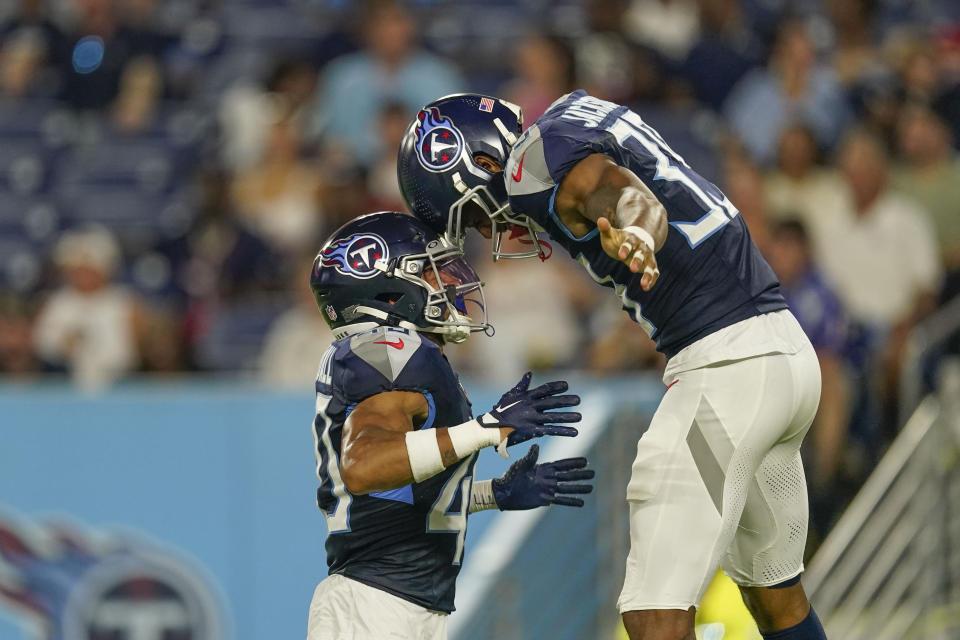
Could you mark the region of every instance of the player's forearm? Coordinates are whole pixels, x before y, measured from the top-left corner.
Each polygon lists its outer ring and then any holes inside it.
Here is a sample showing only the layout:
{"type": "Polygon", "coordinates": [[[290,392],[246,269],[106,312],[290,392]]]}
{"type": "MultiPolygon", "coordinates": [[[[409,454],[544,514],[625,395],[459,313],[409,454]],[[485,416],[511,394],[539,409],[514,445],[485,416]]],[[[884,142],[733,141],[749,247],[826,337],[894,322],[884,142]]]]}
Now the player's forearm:
{"type": "Polygon", "coordinates": [[[505,441],[511,430],[510,428],[484,427],[475,419],[456,426],[420,431],[410,431],[405,434],[406,446],[413,479],[418,483],[439,473],[448,466],[488,446],[497,446],[505,441]]]}
{"type": "Polygon", "coordinates": [[[658,250],[665,242],[668,229],[666,211],[663,205],[643,182],[631,172],[622,167],[611,165],[606,167],[596,184],[584,199],[581,209],[583,216],[595,223],[602,217],[607,218],[617,228],[637,227],[649,233],[654,243],[653,250],[658,250]]]}
{"type": "Polygon", "coordinates": [[[653,248],[655,252],[660,249],[665,242],[668,228],[666,211],[663,206],[649,190],[628,186],[621,190],[614,213],[610,219],[616,227],[621,229],[638,228],[645,230],[653,240],[653,248]]]}
{"type": "Polygon", "coordinates": [[[346,488],[353,494],[360,495],[378,491],[387,491],[425,480],[482,448],[495,445],[508,436],[509,429],[488,429],[469,422],[455,427],[402,432],[368,426],[345,447],[341,462],[341,471],[346,488]]]}

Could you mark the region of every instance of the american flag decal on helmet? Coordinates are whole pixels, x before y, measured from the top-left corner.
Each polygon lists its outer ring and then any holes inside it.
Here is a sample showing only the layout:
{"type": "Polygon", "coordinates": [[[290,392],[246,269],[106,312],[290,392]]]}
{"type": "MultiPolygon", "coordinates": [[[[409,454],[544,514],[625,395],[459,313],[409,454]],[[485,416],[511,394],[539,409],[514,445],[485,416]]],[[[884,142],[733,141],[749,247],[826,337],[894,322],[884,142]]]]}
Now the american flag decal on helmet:
{"type": "Polygon", "coordinates": [[[490,98],[484,97],[480,99],[479,111],[492,112],[494,107],[494,100],[490,98]]]}

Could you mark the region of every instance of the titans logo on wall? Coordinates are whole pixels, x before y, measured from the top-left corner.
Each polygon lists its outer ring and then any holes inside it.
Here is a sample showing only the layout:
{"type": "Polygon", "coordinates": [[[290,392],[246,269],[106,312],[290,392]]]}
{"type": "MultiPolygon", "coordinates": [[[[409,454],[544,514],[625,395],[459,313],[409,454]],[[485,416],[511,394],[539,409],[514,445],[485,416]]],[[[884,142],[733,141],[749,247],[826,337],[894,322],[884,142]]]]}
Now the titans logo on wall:
{"type": "Polygon", "coordinates": [[[456,164],[459,160],[464,147],[462,135],[453,125],[449,118],[441,116],[437,108],[420,111],[417,116],[418,122],[416,129],[418,159],[422,166],[429,171],[438,172],[448,169],[456,164]]]}
{"type": "Polygon", "coordinates": [[[222,640],[224,636],[222,610],[210,587],[196,571],[169,551],[137,538],[84,532],[76,527],[56,524],[14,523],[0,512],[0,609],[7,608],[42,640],[222,640]]]}
{"type": "Polygon", "coordinates": [[[378,260],[389,260],[388,248],[386,242],[376,234],[356,234],[347,238],[336,241],[323,250],[321,263],[323,267],[334,267],[339,273],[362,279],[370,278],[381,272],[374,268],[378,260]]]}

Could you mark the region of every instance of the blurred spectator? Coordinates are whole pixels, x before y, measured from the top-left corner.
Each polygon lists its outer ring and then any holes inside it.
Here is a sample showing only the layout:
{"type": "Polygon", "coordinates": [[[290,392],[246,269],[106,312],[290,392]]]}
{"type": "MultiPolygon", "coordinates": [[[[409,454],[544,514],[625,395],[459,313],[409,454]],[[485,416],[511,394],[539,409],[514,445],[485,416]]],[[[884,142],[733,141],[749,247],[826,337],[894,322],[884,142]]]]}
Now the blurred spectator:
{"type": "Polygon", "coordinates": [[[830,147],[841,133],[849,117],[847,105],[831,70],[817,63],[814,45],[805,23],[797,21],[788,21],[781,25],[768,66],[750,73],[739,82],[728,97],[724,109],[733,130],[740,138],[755,161],[767,166],[774,158],[777,141],[784,127],[793,122],[803,122],[809,126],[822,146],[830,147]]]}
{"type": "Polygon", "coordinates": [[[14,379],[25,380],[34,378],[43,373],[48,372],[52,369],[39,358],[34,348],[34,333],[35,313],[25,302],[14,297],[5,297],[0,300],[0,376],[6,376],[14,379]]]}
{"type": "Polygon", "coordinates": [[[831,57],[834,71],[837,79],[842,85],[849,86],[867,80],[872,76],[885,74],[886,70],[874,42],[875,21],[877,6],[876,0],[845,0],[841,2],[830,2],[827,6],[834,32],[834,45],[831,57]]]}
{"type": "Polygon", "coordinates": [[[166,50],[175,39],[164,32],[160,11],[164,3],[159,0],[125,0],[115,3],[115,10],[118,16],[119,32],[121,37],[128,47],[132,56],[148,56],[159,59],[163,56],[166,50]]]}
{"type": "Polygon", "coordinates": [[[939,68],[935,50],[930,40],[917,38],[907,38],[891,45],[893,59],[897,70],[904,95],[904,102],[911,102],[925,104],[930,104],[936,97],[940,89],[939,68]]]}
{"type": "MultiPolygon", "coordinates": [[[[457,366],[489,381],[504,382],[517,379],[527,370],[546,370],[568,365],[577,353],[583,336],[568,290],[582,283],[582,277],[572,277],[566,268],[541,268],[527,260],[505,260],[492,264],[488,260],[479,263],[490,320],[497,332],[490,338],[476,336],[467,342],[467,349],[450,350],[457,366]],[[550,331],[537,331],[543,327],[549,327],[550,331]]],[[[558,255],[551,260],[563,260],[558,255]]]]}
{"type": "Polygon", "coordinates": [[[74,4],[77,21],[68,39],[71,52],[67,61],[65,96],[70,104],[76,109],[100,109],[112,102],[117,94],[122,67],[132,54],[132,47],[119,31],[119,25],[112,0],[79,0],[74,4]]]}
{"type": "Polygon", "coordinates": [[[218,116],[222,136],[220,156],[224,165],[236,170],[244,170],[258,163],[262,157],[265,143],[272,125],[276,122],[277,114],[286,112],[301,131],[304,130],[306,113],[312,104],[317,78],[315,68],[309,62],[295,58],[281,58],[275,64],[262,87],[239,83],[227,90],[220,101],[218,116]]]}
{"type": "Polygon", "coordinates": [[[53,293],[42,307],[36,325],[35,344],[40,357],[53,363],[65,365],[74,381],[82,387],[95,388],[110,384],[131,371],[138,363],[137,342],[138,328],[142,312],[136,299],[123,287],[113,282],[113,275],[119,263],[119,250],[112,235],[103,227],[66,233],[56,247],[55,259],[65,279],[64,287],[53,293]]]}
{"type": "Polygon", "coordinates": [[[878,421],[885,435],[890,436],[896,427],[896,400],[906,341],[912,327],[933,308],[941,277],[942,267],[929,214],[912,200],[888,187],[888,161],[881,139],[859,129],[849,135],[841,147],[838,163],[849,188],[849,198],[839,202],[829,228],[823,225],[820,246],[821,266],[851,318],[867,329],[869,338],[866,347],[872,357],[863,367],[875,374],[876,382],[866,380],[868,400],[865,410],[872,411],[882,402],[882,415],[878,421]]]}
{"type": "Polygon", "coordinates": [[[0,41],[4,47],[11,41],[24,39],[39,48],[39,57],[48,67],[47,71],[48,81],[44,83],[50,88],[51,95],[59,88],[59,72],[69,57],[69,53],[64,33],[50,17],[48,3],[44,0],[20,0],[17,11],[0,26],[0,41]]]}
{"type": "Polygon", "coordinates": [[[955,22],[951,28],[942,31],[938,43],[938,58],[942,82],[942,87],[932,104],[933,110],[951,127],[954,146],[960,146],[960,22],[955,22]]]}
{"type": "Polygon", "coordinates": [[[310,254],[300,262],[300,268],[295,270],[292,282],[291,297],[296,304],[277,318],[271,326],[260,355],[260,378],[266,385],[294,390],[311,390],[316,377],[318,367],[324,353],[333,341],[333,334],[319,311],[306,277],[312,265],[314,256],[310,254]]]}
{"type": "Polygon", "coordinates": [[[784,129],[778,144],[776,168],[766,176],[765,191],[771,217],[779,220],[796,215],[812,234],[815,239],[820,237],[819,228],[821,224],[830,224],[839,200],[845,197],[846,188],[834,170],[823,167],[818,161],[819,154],[813,132],[803,124],[793,124],[784,129]]]}
{"type": "Polygon", "coordinates": [[[632,65],[624,63],[634,56],[633,48],[624,35],[624,15],[628,5],[627,0],[588,0],[585,9],[589,31],[572,42],[577,88],[582,88],[592,95],[619,103],[630,102],[634,82],[632,65]]]}
{"type": "Polygon", "coordinates": [[[720,111],[730,91],[747,72],[758,64],[762,54],[762,46],[746,22],[740,2],[733,0],[699,0],[699,19],[702,26],[700,36],[683,60],[679,70],[690,85],[697,98],[715,110],[720,111]]]}
{"type": "Polygon", "coordinates": [[[112,0],[75,0],[72,5],[75,13],[75,22],[67,40],[70,50],[66,64],[66,99],[77,109],[101,109],[114,101],[120,89],[124,67],[130,62],[145,57],[160,61],[173,39],[160,32],[157,11],[159,7],[157,0],[131,0],[123,3],[112,0]]]}
{"type": "Polygon", "coordinates": [[[154,305],[143,314],[138,339],[138,350],[141,358],[140,371],[156,375],[171,376],[192,369],[192,363],[188,362],[186,344],[186,337],[179,316],[166,309],[154,305]]]}
{"type": "Polygon", "coordinates": [[[665,57],[677,61],[682,60],[696,41],[700,28],[696,0],[633,0],[626,15],[625,30],[634,42],[644,45],[656,51],[665,57]]]}
{"type": "Polygon", "coordinates": [[[866,325],[886,331],[901,323],[910,323],[930,307],[942,270],[933,230],[928,213],[913,201],[888,187],[888,160],[882,141],[862,129],[849,135],[840,149],[838,163],[850,193],[849,203],[838,202],[829,222],[829,231],[814,240],[823,244],[820,254],[824,271],[852,317],[866,325]]]}
{"type": "MultiPolygon", "coordinates": [[[[951,45],[951,38],[947,36],[940,39],[939,43],[927,38],[921,38],[913,33],[903,37],[892,39],[886,48],[891,67],[897,72],[898,85],[897,106],[916,105],[931,107],[953,127],[954,136],[960,135],[960,60],[960,36],[956,37],[957,43],[951,45]],[[951,57],[951,51],[954,47],[958,50],[951,57]],[[958,64],[956,68],[951,68],[951,62],[958,64]]],[[[898,115],[897,110],[892,110],[883,124],[890,141],[894,141],[898,115]]]]}
{"type": "Polygon", "coordinates": [[[43,65],[45,52],[43,43],[36,32],[31,30],[20,30],[4,39],[0,53],[0,94],[5,98],[14,100],[26,97],[44,96],[53,92],[44,87],[43,65]]]}
{"type": "Polygon", "coordinates": [[[241,218],[276,251],[297,253],[312,245],[320,228],[319,187],[319,175],[317,169],[302,158],[300,132],[292,118],[286,115],[270,126],[261,161],[237,177],[234,187],[234,202],[241,218]]]}
{"type": "Polygon", "coordinates": [[[161,72],[159,67],[151,57],[140,57],[128,62],[121,75],[118,95],[112,106],[111,123],[118,132],[133,135],[144,132],[153,127],[159,114],[159,104],[163,91],[161,72]]]}
{"type": "Polygon", "coordinates": [[[765,254],[770,238],[770,228],[764,191],[763,177],[759,170],[749,162],[739,159],[731,159],[726,163],[725,180],[725,193],[740,213],[749,230],[751,238],[760,250],[765,254]]]}
{"type": "MultiPolygon", "coordinates": [[[[406,206],[398,187],[397,174],[397,154],[383,154],[372,166],[367,177],[367,189],[372,199],[372,209],[384,210],[406,211],[406,206]]],[[[377,128],[386,148],[398,148],[407,129],[414,116],[402,103],[389,102],[384,107],[378,119],[377,128]]]]}
{"type": "Polygon", "coordinates": [[[314,131],[324,137],[324,142],[335,144],[366,168],[384,153],[396,154],[396,150],[387,148],[374,135],[377,117],[387,101],[400,101],[413,113],[428,102],[444,95],[468,90],[454,65],[419,48],[417,41],[417,18],[405,4],[397,0],[367,0],[361,16],[364,46],[360,52],[343,56],[332,61],[323,72],[320,100],[314,122],[314,131]]]}
{"type": "MultiPolygon", "coordinates": [[[[320,199],[324,217],[318,237],[324,237],[343,224],[354,217],[368,213],[377,209],[378,201],[368,191],[367,171],[353,162],[353,158],[349,154],[338,153],[333,149],[329,149],[319,160],[319,174],[322,175],[320,199]]],[[[395,163],[396,154],[390,154],[395,163]]]]}
{"type": "Polygon", "coordinates": [[[781,289],[791,309],[816,350],[821,367],[822,389],[819,410],[811,430],[812,456],[809,475],[814,522],[821,536],[825,533],[837,508],[841,506],[832,494],[845,450],[851,406],[850,381],[845,360],[848,336],[847,322],[839,302],[814,267],[809,239],[802,223],[794,219],[785,219],[774,226],[766,255],[781,284],[781,289]]]}
{"type": "Polygon", "coordinates": [[[612,375],[640,371],[658,370],[662,372],[665,366],[665,357],[656,351],[655,343],[649,337],[622,309],[610,307],[606,314],[601,314],[600,321],[586,352],[586,364],[590,371],[602,375],[612,375]]]}
{"type": "Polygon", "coordinates": [[[531,123],[542,115],[555,100],[572,89],[574,65],[572,51],[558,38],[543,34],[530,34],[520,38],[512,56],[514,77],[496,92],[507,100],[521,106],[525,123],[531,123]]]}
{"type": "MultiPolygon", "coordinates": [[[[206,301],[231,300],[252,297],[277,288],[279,280],[280,260],[262,240],[248,230],[235,216],[231,192],[231,176],[223,171],[207,169],[197,178],[198,205],[190,229],[183,235],[158,243],[155,251],[167,261],[171,275],[170,292],[186,305],[187,301],[206,301]]],[[[196,320],[188,315],[188,326],[196,320]]],[[[193,335],[188,327],[188,340],[193,335]]]]}
{"type": "Polygon", "coordinates": [[[946,124],[927,108],[919,106],[906,107],[901,115],[898,130],[899,148],[905,163],[894,174],[893,183],[897,189],[914,198],[930,213],[943,260],[951,268],[960,265],[960,161],[952,144],[951,133],[946,124]]]}

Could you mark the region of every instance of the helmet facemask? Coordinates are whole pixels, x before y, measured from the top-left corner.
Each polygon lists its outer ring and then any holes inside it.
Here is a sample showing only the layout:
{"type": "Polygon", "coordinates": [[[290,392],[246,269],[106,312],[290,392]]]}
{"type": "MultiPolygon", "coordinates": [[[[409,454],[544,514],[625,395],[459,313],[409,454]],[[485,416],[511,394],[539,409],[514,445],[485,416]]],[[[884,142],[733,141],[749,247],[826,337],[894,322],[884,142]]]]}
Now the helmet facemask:
{"type": "Polygon", "coordinates": [[[489,334],[493,328],[487,320],[486,304],[481,281],[456,244],[448,243],[444,238],[429,242],[425,253],[402,256],[392,274],[425,289],[427,296],[422,316],[426,324],[418,326],[417,330],[439,334],[448,342],[460,343],[466,340],[471,333],[481,331],[489,334]]]}
{"type": "MultiPolygon", "coordinates": [[[[469,189],[462,181],[458,173],[453,173],[454,186],[463,194],[451,205],[447,218],[448,224],[445,236],[454,246],[463,247],[466,233],[464,207],[477,206],[489,220],[491,225],[492,252],[493,260],[539,257],[545,259],[548,253],[538,239],[537,232],[541,228],[526,215],[514,213],[505,198],[499,200],[488,185],[481,184],[469,189]],[[519,235],[528,237],[532,247],[526,250],[504,251],[503,240],[516,238],[519,228],[519,235]]],[[[499,175],[494,175],[493,180],[501,179],[499,175]]]]}

